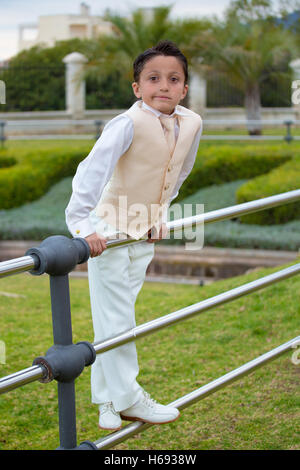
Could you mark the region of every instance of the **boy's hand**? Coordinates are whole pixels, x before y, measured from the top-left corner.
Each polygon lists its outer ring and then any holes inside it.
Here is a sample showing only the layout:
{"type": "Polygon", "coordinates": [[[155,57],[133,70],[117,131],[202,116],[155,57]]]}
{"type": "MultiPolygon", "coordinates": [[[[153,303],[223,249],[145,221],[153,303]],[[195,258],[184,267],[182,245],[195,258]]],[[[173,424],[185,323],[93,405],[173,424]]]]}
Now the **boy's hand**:
{"type": "Polygon", "coordinates": [[[158,236],[157,235],[157,231],[154,227],[148,231],[148,236],[149,238],[147,240],[148,243],[152,243],[160,240],[166,237],[168,232],[167,225],[164,223],[163,222],[160,228],[158,236]],[[151,231],[153,230],[153,232],[151,235],[151,231]]]}
{"type": "Polygon", "coordinates": [[[90,257],[94,257],[98,256],[107,248],[106,243],[106,239],[101,237],[95,232],[94,233],[85,237],[85,239],[88,243],[90,248],[90,257]]]}

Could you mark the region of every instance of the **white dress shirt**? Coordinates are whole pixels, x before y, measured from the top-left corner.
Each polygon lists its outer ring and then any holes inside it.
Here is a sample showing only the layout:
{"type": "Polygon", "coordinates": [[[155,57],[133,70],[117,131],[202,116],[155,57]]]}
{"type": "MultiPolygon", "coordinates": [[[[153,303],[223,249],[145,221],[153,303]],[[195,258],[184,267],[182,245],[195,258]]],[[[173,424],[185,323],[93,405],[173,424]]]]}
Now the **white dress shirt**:
{"type": "MultiPolygon", "coordinates": [[[[65,211],[66,219],[66,223],[71,234],[75,237],[85,237],[95,232],[95,230],[89,219],[90,212],[95,208],[99,201],[104,188],[110,179],[117,163],[119,159],[128,149],[132,142],[134,129],[133,122],[129,116],[123,113],[114,118],[106,124],[100,137],[95,144],[88,156],[79,164],[75,175],[72,182],[72,195],[65,211]]],[[[168,203],[168,207],[172,200],[176,198],[182,184],[192,170],[195,160],[199,144],[202,131],[202,124],[199,131],[196,135],[190,150],[185,159],[172,195],[168,203]]],[[[143,107],[151,111],[159,117],[162,113],[143,103],[143,107]]],[[[176,120],[175,123],[175,138],[178,138],[179,128],[176,120]]],[[[175,108],[173,114],[184,115],[182,110],[175,108]]],[[[164,222],[167,222],[167,212],[164,217],[164,222]]]]}

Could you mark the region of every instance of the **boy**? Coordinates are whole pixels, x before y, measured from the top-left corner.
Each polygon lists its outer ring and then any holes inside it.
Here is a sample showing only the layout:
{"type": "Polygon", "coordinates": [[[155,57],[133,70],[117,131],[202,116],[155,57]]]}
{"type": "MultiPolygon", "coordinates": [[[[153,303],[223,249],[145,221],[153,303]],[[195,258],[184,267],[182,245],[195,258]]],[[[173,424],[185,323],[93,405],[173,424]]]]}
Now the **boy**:
{"type": "MultiPolygon", "coordinates": [[[[166,237],[167,208],[193,167],[202,131],[201,116],[177,104],[187,95],[188,68],[186,58],[171,41],[162,41],[139,55],[134,63],[134,81],[132,85],[135,96],[139,99],[128,111],[111,120],[105,127],[101,136],[86,159],[80,163],[73,181],[73,193],[66,211],[66,222],[72,235],[84,237],[89,244],[91,256],[88,263],[89,286],[95,341],[101,341],[135,327],[135,301],[144,281],[146,270],[154,254],[154,242],[166,237]],[[148,235],[147,242],[125,245],[105,251],[107,238],[125,237],[129,235],[137,240],[148,235]]],[[[135,343],[131,342],[97,356],[91,374],[92,402],[99,405],[99,427],[103,429],[116,430],[121,428],[121,419],[159,424],[173,421],[179,417],[178,409],[159,404],[139,385],[136,379],[139,372],[135,343]]]]}

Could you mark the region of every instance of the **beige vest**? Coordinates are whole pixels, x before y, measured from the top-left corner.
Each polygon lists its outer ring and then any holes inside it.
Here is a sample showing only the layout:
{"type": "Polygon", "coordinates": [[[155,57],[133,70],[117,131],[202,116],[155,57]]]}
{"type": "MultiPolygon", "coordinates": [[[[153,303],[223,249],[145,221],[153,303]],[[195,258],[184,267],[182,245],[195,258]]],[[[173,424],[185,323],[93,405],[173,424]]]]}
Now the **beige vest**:
{"type": "Polygon", "coordinates": [[[180,106],[176,107],[186,115],[177,115],[179,126],[179,133],[174,151],[171,156],[160,120],[154,113],[142,107],[142,102],[137,102],[125,113],[132,119],[134,128],[133,140],[129,148],[120,158],[96,208],[96,214],[113,227],[127,234],[136,239],[140,238],[147,233],[149,229],[160,224],[163,211],[168,207],[168,202],[173,193],[174,187],[177,181],[183,164],[201,124],[200,115],[180,106]]]}

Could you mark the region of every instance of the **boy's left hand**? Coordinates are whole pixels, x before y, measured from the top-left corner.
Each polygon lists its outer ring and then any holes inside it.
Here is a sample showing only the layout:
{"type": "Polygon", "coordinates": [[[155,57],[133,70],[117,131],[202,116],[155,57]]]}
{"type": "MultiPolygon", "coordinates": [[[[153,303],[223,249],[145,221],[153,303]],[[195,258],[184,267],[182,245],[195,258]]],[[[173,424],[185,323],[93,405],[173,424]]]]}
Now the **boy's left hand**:
{"type": "Polygon", "coordinates": [[[157,236],[157,231],[155,227],[154,227],[148,231],[148,237],[147,241],[148,243],[152,243],[160,240],[166,237],[168,232],[168,231],[167,227],[165,223],[162,223],[162,225],[160,227],[158,235],[157,236]],[[153,230],[153,234],[152,232],[153,230]]]}

